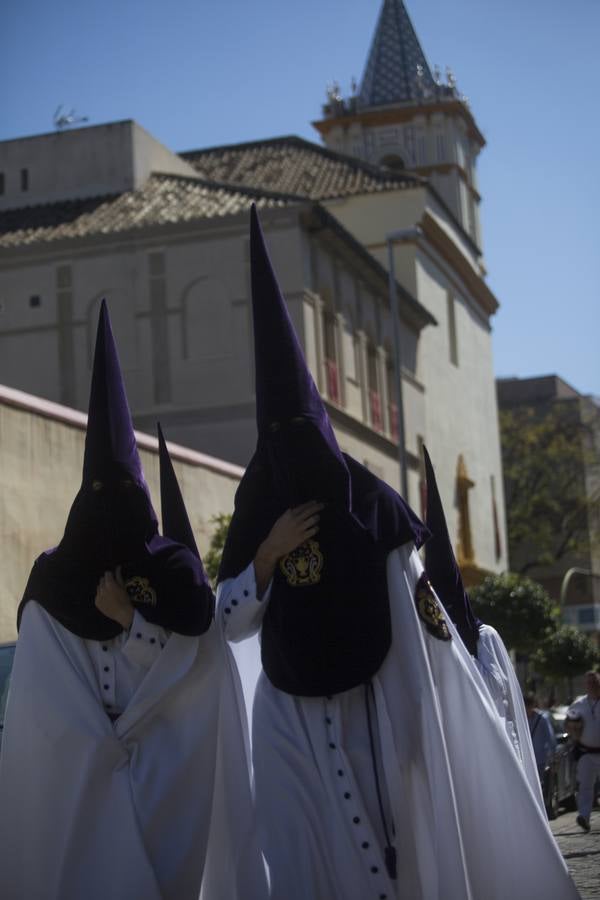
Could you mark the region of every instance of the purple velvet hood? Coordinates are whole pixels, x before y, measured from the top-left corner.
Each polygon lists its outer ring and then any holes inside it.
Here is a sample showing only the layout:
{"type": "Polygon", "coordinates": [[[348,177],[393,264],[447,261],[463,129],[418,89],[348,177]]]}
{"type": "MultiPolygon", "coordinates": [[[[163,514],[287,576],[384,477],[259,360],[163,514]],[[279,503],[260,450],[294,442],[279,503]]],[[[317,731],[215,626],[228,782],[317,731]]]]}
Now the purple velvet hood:
{"type": "Polygon", "coordinates": [[[252,206],[250,235],[258,439],[256,451],[236,492],[235,508],[219,571],[219,581],[238,574],[253,560],[258,548],[279,516],[287,509],[313,499],[325,503],[316,537],[280,562],[276,570],[262,629],[262,660],[267,675],[276,686],[291,694],[312,696],[335,693],[367,681],[385,658],[391,639],[385,564],[388,551],[411,540],[420,547],[429,532],[396,492],[340,449],[324,404],[309,371],[270,260],[256,211],[252,206]]]}
{"type": "Polygon", "coordinates": [[[18,613],[18,622],[25,602],[34,599],[68,629],[82,638],[104,640],[115,636],[122,630],[120,625],[103,615],[95,606],[96,586],[104,572],[120,567],[131,599],[147,620],[182,634],[200,634],[209,627],[212,613],[210,602],[196,577],[197,561],[186,547],[158,535],[158,524],[142,469],[107,307],[103,300],[100,312],[94,358],[83,466],[82,484],[69,513],[63,538],[58,546],[42,554],[33,566],[18,613]]]}

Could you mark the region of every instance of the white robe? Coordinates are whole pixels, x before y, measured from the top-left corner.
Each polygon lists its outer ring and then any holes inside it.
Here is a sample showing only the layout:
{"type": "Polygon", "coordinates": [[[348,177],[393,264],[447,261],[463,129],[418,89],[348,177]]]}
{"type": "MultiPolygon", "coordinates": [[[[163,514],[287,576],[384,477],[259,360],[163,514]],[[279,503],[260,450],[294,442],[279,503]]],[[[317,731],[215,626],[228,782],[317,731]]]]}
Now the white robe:
{"type": "Polygon", "coordinates": [[[202,900],[263,900],[266,894],[265,874],[255,838],[242,696],[237,674],[221,631],[215,623],[202,637],[171,635],[126,708],[113,725],[103,709],[101,691],[85,642],[65,629],[32,600],[24,610],[11,681],[0,762],[0,896],[6,900],[196,900],[201,890],[202,900]]]}
{"type": "Polygon", "coordinates": [[[477,649],[478,655],[474,662],[489,692],[495,708],[506,729],[507,735],[523,768],[533,793],[541,809],[545,810],[539,775],[526,712],[521,689],[508,653],[500,636],[494,628],[485,624],[480,627],[477,649]]]}
{"type": "MultiPolygon", "coordinates": [[[[413,597],[423,566],[411,543],[389,554],[387,574],[392,618],[392,647],[373,681],[375,698],[374,727],[384,810],[388,825],[393,819],[398,863],[398,880],[388,877],[383,858],[383,826],[373,786],[374,780],[362,687],[328,698],[297,698],[275,689],[263,673],[258,678],[253,707],[253,753],[258,817],[275,900],[527,900],[543,895],[546,900],[573,900],[578,896],[541,809],[480,675],[450,622],[453,640],[446,643],[429,634],[418,615],[413,597]]],[[[252,564],[236,578],[225,581],[218,589],[218,610],[229,638],[237,640],[258,631],[269,597],[257,601],[252,564]]],[[[256,677],[256,665],[249,648],[236,658],[250,684],[256,677]]]]}

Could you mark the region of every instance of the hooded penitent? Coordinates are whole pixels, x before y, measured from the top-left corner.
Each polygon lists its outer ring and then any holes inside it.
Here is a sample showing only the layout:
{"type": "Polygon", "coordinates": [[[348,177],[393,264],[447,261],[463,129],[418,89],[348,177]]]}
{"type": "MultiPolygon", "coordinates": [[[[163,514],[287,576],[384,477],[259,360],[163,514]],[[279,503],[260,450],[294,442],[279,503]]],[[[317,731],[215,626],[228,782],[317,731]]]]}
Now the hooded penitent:
{"type": "Polygon", "coordinates": [[[116,572],[119,565],[129,595],[146,619],[167,629],[186,635],[199,635],[209,627],[213,612],[212,592],[198,570],[197,560],[186,547],[158,535],[157,520],[142,470],[107,308],[103,301],[100,313],[94,359],[81,487],[70,510],[63,538],[57,547],[42,554],[34,564],[19,611],[19,622],[24,603],[33,598],[65,627],[83,639],[108,640],[122,631],[120,625],[103,615],[95,606],[96,585],[106,571],[116,572]]]}
{"type": "Polygon", "coordinates": [[[268,256],[255,207],[251,211],[251,254],[258,446],[236,493],[235,510],[223,554],[218,580],[236,575],[250,563],[278,517],[289,508],[314,499],[324,503],[317,535],[281,560],[275,572],[269,603],[263,620],[261,646],[263,668],[274,686],[298,696],[317,696],[341,692],[369,680],[382,664],[392,640],[386,578],[386,557],[391,549],[412,540],[420,547],[428,532],[396,492],[339,449],[324,405],[308,369],[268,256]]]}
{"type": "Polygon", "coordinates": [[[474,615],[454,554],[432,464],[427,449],[423,446],[427,486],[427,525],[432,535],[425,544],[425,568],[432,585],[457,629],[466,647],[473,656],[477,657],[477,644],[481,622],[474,615]]]}

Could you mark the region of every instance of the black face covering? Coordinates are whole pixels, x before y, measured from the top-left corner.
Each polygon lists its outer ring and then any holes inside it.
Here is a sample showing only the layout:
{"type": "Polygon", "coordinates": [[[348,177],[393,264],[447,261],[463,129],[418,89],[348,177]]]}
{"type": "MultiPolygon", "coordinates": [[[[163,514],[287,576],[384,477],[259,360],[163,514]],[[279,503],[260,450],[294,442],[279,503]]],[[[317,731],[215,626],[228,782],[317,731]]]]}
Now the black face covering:
{"type": "Polygon", "coordinates": [[[334,455],[319,429],[306,417],[298,417],[289,421],[273,423],[264,442],[264,446],[273,482],[273,489],[285,509],[297,506],[312,500],[347,505],[349,476],[346,465],[341,455],[334,455]]]}

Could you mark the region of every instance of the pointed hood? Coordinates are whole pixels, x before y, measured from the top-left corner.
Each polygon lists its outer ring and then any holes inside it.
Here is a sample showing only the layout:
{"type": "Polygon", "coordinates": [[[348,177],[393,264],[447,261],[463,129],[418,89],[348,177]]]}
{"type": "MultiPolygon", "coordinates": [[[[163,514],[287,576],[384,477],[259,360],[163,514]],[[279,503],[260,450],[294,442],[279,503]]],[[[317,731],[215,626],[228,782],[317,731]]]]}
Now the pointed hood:
{"type": "Polygon", "coordinates": [[[102,300],[100,311],[93,364],[83,468],[83,484],[111,477],[117,471],[122,475],[126,474],[137,484],[147,490],[143,475],[132,422],[106,301],[102,300]]]}
{"type": "Polygon", "coordinates": [[[123,631],[119,624],[103,615],[94,605],[98,583],[105,572],[121,570],[127,592],[146,620],[181,634],[194,635],[203,633],[211,624],[213,612],[213,597],[198,560],[187,548],[158,535],[158,524],[142,469],[107,307],[103,300],[100,312],[95,349],[84,456],[82,484],[69,513],[63,537],[59,545],[38,557],[32,569],[18,613],[18,623],[25,604],[33,598],[66,628],[83,639],[108,640],[123,631]]]}
{"type": "Polygon", "coordinates": [[[427,449],[423,446],[427,486],[427,507],[426,524],[432,535],[425,545],[425,567],[432,585],[457,629],[466,647],[473,656],[477,656],[477,645],[480,621],[474,615],[453,550],[433,468],[427,449]]]}
{"type": "Polygon", "coordinates": [[[252,302],[255,352],[256,408],[259,442],[268,446],[278,486],[287,505],[294,505],[315,497],[335,501],[350,509],[350,476],[322,399],[311,375],[271,264],[255,206],[252,204],[250,237],[252,302]]]}
{"type": "Polygon", "coordinates": [[[262,623],[261,654],[265,672],[274,686],[295,696],[321,696],[340,692],[367,682],[382,664],[391,642],[391,625],[385,563],[390,550],[410,541],[420,545],[425,529],[397,493],[339,449],[324,403],[308,369],[268,256],[255,207],[251,211],[252,298],[254,319],[258,446],[236,492],[235,507],[224,548],[219,573],[219,581],[239,574],[255,557],[256,551],[284,510],[311,500],[321,501],[318,533],[280,560],[275,571],[268,606],[262,623]]]}
{"type": "Polygon", "coordinates": [[[159,445],[160,481],[163,535],[185,546],[200,559],[200,554],[193,533],[187,512],[162,429],[159,422],[157,426],[159,445]]]}

